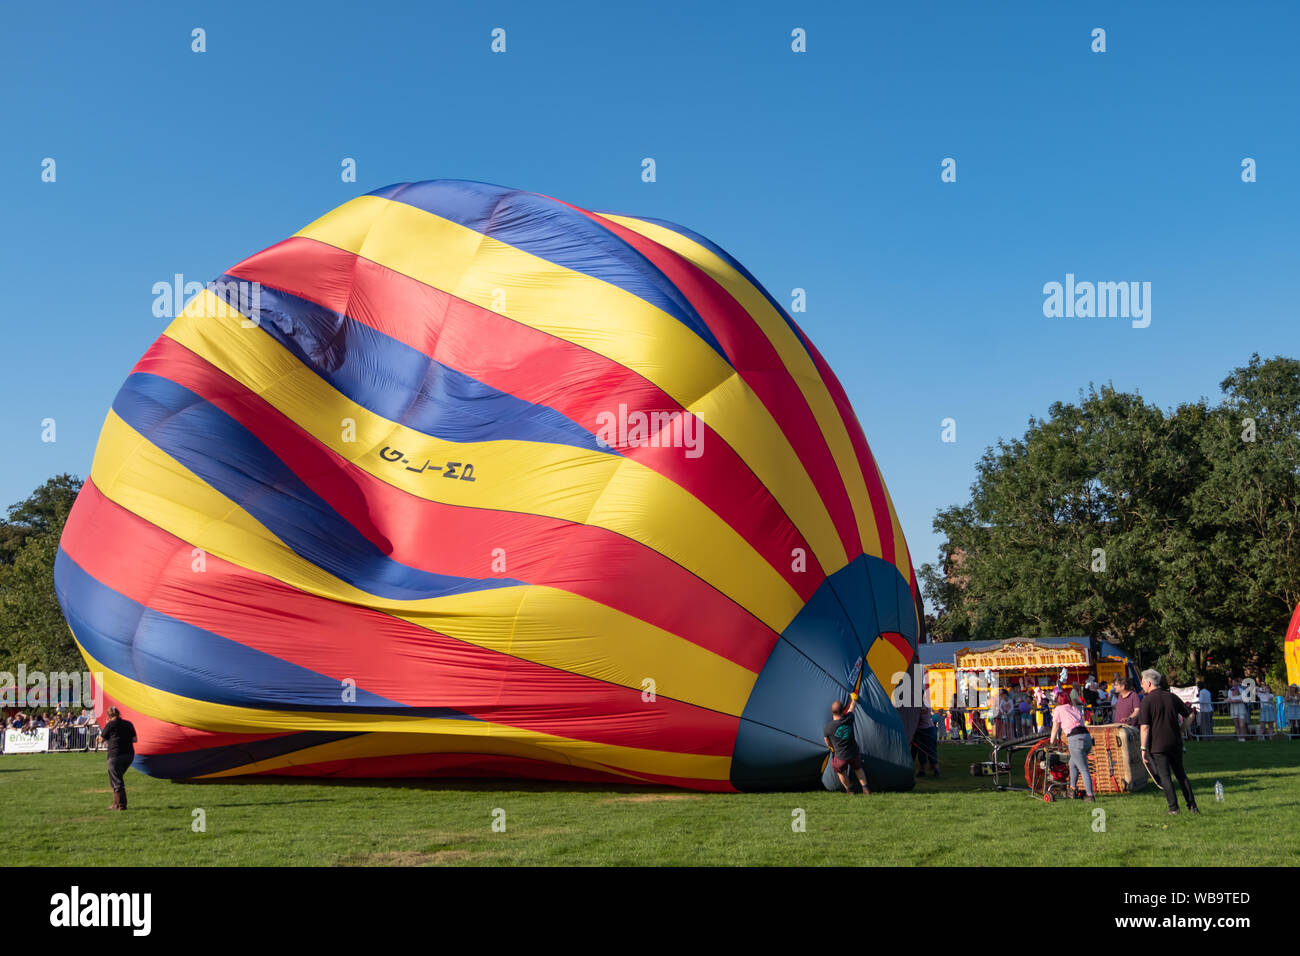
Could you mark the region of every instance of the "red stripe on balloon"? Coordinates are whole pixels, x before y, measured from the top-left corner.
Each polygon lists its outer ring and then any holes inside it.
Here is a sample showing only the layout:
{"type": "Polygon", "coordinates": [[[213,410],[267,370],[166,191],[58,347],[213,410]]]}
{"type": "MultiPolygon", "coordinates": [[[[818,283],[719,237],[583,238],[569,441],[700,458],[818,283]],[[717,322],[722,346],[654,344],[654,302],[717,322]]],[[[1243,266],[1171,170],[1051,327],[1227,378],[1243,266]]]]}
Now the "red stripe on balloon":
{"type": "Polygon", "coordinates": [[[836,406],[848,432],[865,484],[872,513],[881,543],[881,558],[892,564],[895,559],[894,533],[884,486],[864,433],[841,384],[821,354],[804,335],[800,333],[811,357],[836,406]]]}
{"type": "Polygon", "coordinates": [[[314,762],[260,771],[255,775],[326,777],[353,779],[412,778],[518,779],[609,784],[630,782],[619,775],[540,760],[504,755],[482,754],[422,753],[412,754],[381,755],[314,762]]]}
{"type": "Polygon", "coordinates": [[[176,341],[162,336],[132,370],[162,376],[192,391],[235,419],[274,452],[313,492],[393,560],[432,573],[475,578],[504,577],[570,591],[650,623],[757,672],[777,639],[775,632],[717,589],[658,552],[624,536],[602,528],[524,512],[509,512],[432,502],[398,489],[338,455],[257,395],[176,341]],[[503,548],[506,571],[494,571],[493,562],[503,548]],[[678,600],[663,601],[664,594],[678,595],[678,600]]]}
{"type": "Polygon", "coordinates": [[[880,636],[884,639],[902,655],[907,663],[910,664],[916,652],[907,637],[899,633],[893,632],[882,632],[880,636]]]}
{"type": "Polygon", "coordinates": [[[208,554],[203,572],[193,570],[193,546],[110,501],[88,480],[62,535],[61,548],[86,572],[107,587],[158,612],[285,661],[341,681],[351,678],[360,689],[415,708],[449,708],[482,720],[573,739],[671,752],[726,756],[732,752],[739,718],[659,696],[653,705],[642,701],[641,691],[526,661],[466,643],[371,609],[315,597],[269,577],[208,554]],[[121,561],[122,549],[129,543],[133,561],[121,561]]]}
{"type": "Polygon", "coordinates": [[[279,737],[292,736],[293,731],[262,733],[230,733],[209,731],[185,727],[156,718],[129,707],[104,691],[103,696],[104,713],[97,719],[101,729],[107,722],[107,708],[116,705],[122,717],[134,725],[139,739],[134,751],[144,756],[185,752],[227,746],[236,746],[279,737]]]}
{"type": "MultiPolygon", "coordinates": [[[[681,406],[646,378],[594,352],[465,301],[366,259],[312,239],[291,238],[254,255],[228,271],[233,276],[287,292],[349,317],[491,387],[531,403],[550,407],[593,433],[598,430],[598,417],[625,404],[630,411],[682,411],[681,406]]],[[[781,507],[732,448],[701,420],[701,445],[710,463],[706,469],[679,448],[642,446],[619,448],[620,452],[676,482],[733,528],[807,601],[825,577],[809,547],[781,507]],[[809,554],[810,567],[803,573],[792,570],[791,554],[796,547],[809,554]]]]}
{"type": "Polygon", "coordinates": [[[602,225],[647,258],[690,302],[722,346],[730,362],[774,418],[824,501],[849,560],[863,552],[849,497],[835,461],[812,410],[777,351],[755,320],[719,283],[693,263],[672,250],[620,224],[580,208],[563,203],[602,225]]]}
{"type": "Polygon", "coordinates": [[[726,781],[639,774],[631,778],[622,774],[514,756],[487,754],[424,753],[419,754],[380,755],[343,760],[325,761],[261,772],[276,775],[353,778],[434,778],[441,777],[507,779],[511,778],[609,784],[667,786],[716,792],[736,792],[734,787],[726,781]]]}

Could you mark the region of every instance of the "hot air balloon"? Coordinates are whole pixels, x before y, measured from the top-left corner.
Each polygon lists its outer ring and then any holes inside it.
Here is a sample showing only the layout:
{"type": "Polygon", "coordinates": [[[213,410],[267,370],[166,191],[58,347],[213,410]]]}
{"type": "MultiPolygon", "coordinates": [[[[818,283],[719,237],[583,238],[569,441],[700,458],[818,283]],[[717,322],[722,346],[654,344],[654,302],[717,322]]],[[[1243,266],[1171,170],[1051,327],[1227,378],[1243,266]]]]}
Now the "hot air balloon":
{"type": "Polygon", "coordinates": [[[1297,606],[1291,618],[1285,637],[1284,648],[1288,684],[1300,684],[1300,605],[1297,606]]]}
{"type": "Polygon", "coordinates": [[[593,212],[541,195],[465,180],[397,184],[349,201],[285,240],[246,259],[196,295],[132,369],[110,408],[86,483],[67,522],[56,564],[57,595],[87,664],[140,735],[135,768],[162,778],[206,778],[245,774],[364,777],[494,777],[646,784],[723,792],[832,786],[822,734],[831,701],[859,692],[855,732],[873,788],[912,786],[909,737],[890,690],[912,663],[921,625],[916,577],[891,499],[844,390],[817,349],[752,275],[709,239],[667,221],[593,212]]]}

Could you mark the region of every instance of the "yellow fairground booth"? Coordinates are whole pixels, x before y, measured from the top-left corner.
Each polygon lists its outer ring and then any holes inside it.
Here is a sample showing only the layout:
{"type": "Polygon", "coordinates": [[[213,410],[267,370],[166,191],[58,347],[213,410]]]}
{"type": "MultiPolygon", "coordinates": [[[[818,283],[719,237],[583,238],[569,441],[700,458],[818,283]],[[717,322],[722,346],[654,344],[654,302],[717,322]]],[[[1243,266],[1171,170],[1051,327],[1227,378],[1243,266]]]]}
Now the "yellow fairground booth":
{"type": "Polygon", "coordinates": [[[1065,685],[1083,685],[1091,675],[1109,687],[1115,678],[1126,675],[1136,680],[1136,668],[1122,648],[1105,641],[1081,637],[1057,637],[1053,638],[1016,638],[987,641],[957,641],[920,644],[917,655],[922,665],[931,708],[944,709],[954,707],[954,696],[962,695],[962,707],[987,707],[990,688],[1021,690],[1054,686],[1065,672],[1065,685]]]}

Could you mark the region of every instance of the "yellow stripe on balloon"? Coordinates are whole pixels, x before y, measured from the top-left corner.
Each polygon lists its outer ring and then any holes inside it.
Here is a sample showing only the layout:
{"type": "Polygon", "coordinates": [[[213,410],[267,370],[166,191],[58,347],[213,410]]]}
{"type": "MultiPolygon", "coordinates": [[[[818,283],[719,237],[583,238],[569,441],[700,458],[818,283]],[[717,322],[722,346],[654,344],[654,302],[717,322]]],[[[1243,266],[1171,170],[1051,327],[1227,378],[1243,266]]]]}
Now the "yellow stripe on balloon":
{"type": "MultiPolygon", "coordinates": [[[[516,756],[529,756],[596,769],[618,768],[630,772],[715,780],[729,779],[731,757],[670,752],[578,740],[481,720],[461,720],[392,714],[267,710],[202,701],[154,688],[113,671],[95,659],[77,642],[90,670],[103,675],[103,692],[126,707],[159,720],[199,730],[222,733],[357,732],[407,736],[411,741],[409,752],[459,752],[483,750],[516,756]]],[[[207,776],[237,775],[309,762],[300,756],[307,751],[275,760],[262,761],[207,776]]],[[[320,757],[312,759],[343,759],[347,757],[320,757]]],[[[350,756],[372,755],[354,752],[350,756]]]]}
{"type": "MultiPolygon", "coordinates": [[[[880,556],[881,544],[876,522],[879,518],[872,511],[864,477],[844,421],[827,387],[810,356],[790,326],[758,288],[726,261],[704,246],[671,229],[630,217],[607,214],[603,217],[628,228],[675,252],[695,265],[712,278],[750,315],[774,348],[803,395],[831,452],[854,513],[865,554],[880,556]]],[[[838,570],[838,566],[827,568],[828,573],[838,570]]]]}
{"type": "MultiPolygon", "coordinates": [[[[164,333],[248,388],[339,455],[384,482],[417,497],[450,505],[529,513],[585,524],[615,532],[659,552],[704,580],[778,632],[785,628],[803,606],[797,592],[741,535],[680,485],[631,458],[560,444],[514,440],[455,442],[436,438],[386,419],[345,397],[258,327],[243,328],[240,317],[211,318],[216,297],[204,290],[164,333]],[[445,480],[437,470],[411,471],[424,465],[445,465],[456,461],[460,472],[472,465],[474,481],[445,480]],[[352,423],[345,436],[344,422],[352,423]]],[[[720,389],[710,400],[722,401],[727,389],[720,389]]]]}
{"type": "Polygon", "coordinates": [[[898,682],[900,674],[906,673],[908,663],[906,658],[888,639],[878,635],[868,650],[865,662],[887,693],[891,693],[898,682]]]}
{"type": "Polygon", "coordinates": [[[205,552],[322,598],[368,607],[459,640],[522,659],[639,690],[645,677],[654,678],[662,696],[739,716],[755,680],[755,673],[706,649],[621,611],[572,593],[540,585],[503,587],[414,601],[395,600],[371,594],[342,581],[294,552],[248,513],[135,431],[113,412],[109,412],[90,472],[98,489],[118,505],[205,552]]]}
{"type": "Polygon", "coordinates": [[[385,267],[515,321],[590,350],[640,374],[701,419],[742,457],[787,513],[829,573],[848,561],[828,510],[770,412],[751,395],[734,370],[706,342],[676,318],[618,286],[550,262],[468,228],[406,204],[370,195],[352,200],[301,230],[296,236],[317,240],[376,262],[385,267]],[[428,255],[428,249],[440,249],[441,255],[428,255]]]}
{"type": "Polygon", "coordinates": [[[567,750],[519,740],[512,737],[476,737],[468,747],[465,738],[446,734],[368,733],[322,744],[201,776],[209,778],[229,777],[260,773],[272,773],[311,764],[372,758],[441,753],[462,753],[471,748],[473,753],[493,756],[526,758],[543,762],[605,772],[635,782],[643,778],[624,770],[578,757],[567,750]]]}

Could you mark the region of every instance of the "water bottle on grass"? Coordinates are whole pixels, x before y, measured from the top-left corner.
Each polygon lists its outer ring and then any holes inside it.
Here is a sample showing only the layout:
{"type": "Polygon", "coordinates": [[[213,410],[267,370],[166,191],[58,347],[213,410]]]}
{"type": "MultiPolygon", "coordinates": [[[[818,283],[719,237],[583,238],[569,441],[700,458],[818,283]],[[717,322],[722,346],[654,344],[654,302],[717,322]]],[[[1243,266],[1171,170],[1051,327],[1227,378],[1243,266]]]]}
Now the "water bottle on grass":
{"type": "Polygon", "coordinates": [[[1215,789],[1215,796],[1216,802],[1223,802],[1224,798],[1224,789],[1222,783],[1216,780],[1215,789]]]}

